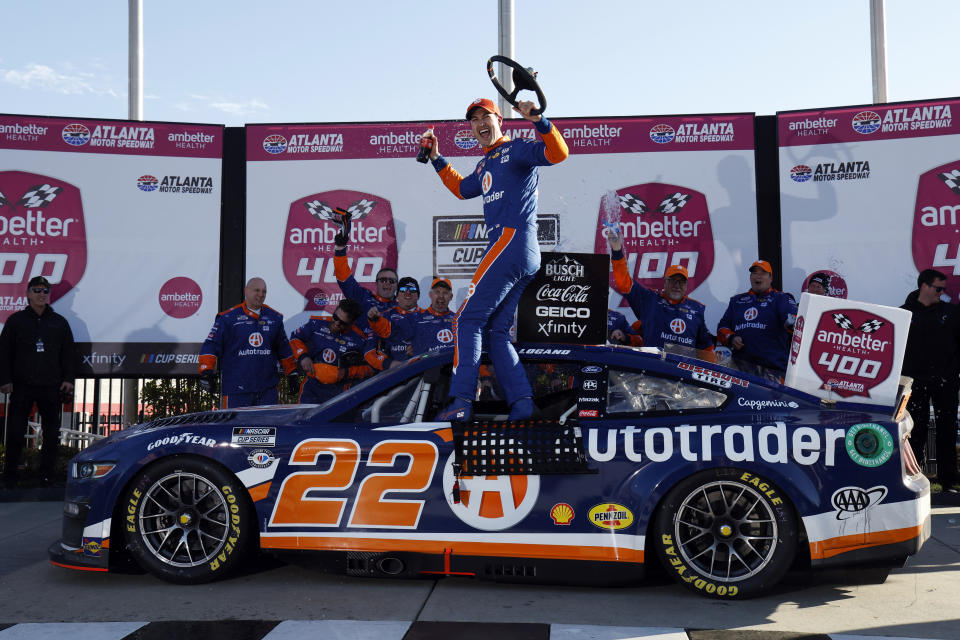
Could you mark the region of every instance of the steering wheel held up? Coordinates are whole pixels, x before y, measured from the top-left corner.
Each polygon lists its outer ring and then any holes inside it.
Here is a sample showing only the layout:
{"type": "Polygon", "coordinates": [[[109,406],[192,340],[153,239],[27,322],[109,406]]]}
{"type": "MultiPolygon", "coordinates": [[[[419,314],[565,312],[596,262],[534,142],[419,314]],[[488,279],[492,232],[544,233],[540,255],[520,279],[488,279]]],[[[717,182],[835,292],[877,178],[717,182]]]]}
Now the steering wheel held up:
{"type": "Polygon", "coordinates": [[[536,72],[531,68],[525,68],[515,61],[505,56],[495,55],[490,58],[487,63],[487,71],[492,83],[500,94],[514,107],[518,107],[517,93],[522,90],[528,90],[536,93],[539,107],[530,111],[531,115],[541,115],[546,107],[546,100],[542,90],[536,80],[536,72]],[[513,92],[508,92],[497,79],[494,67],[494,62],[499,62],[513,68],[512,79],[514,87],[513,92]]]}

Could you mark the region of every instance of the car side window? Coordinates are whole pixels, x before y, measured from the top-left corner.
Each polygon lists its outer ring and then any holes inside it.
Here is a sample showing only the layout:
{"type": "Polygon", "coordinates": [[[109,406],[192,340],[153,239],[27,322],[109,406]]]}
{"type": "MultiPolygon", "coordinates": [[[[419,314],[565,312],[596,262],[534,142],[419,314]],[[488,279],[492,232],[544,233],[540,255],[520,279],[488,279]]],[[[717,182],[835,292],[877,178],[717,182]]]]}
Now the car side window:
{"type": "Polygon", "coordinates": [[[403,424],[412,422],[422,419],[423,408],[430,389],[423,376],[416,376],[369,399],[335,420],[337,422],[346,422],[403,424]]]}
{"type": "Polygon", "coordinates": [[[705,409],[714,409],[720,407],[726,399],[726,394],[694,385],[682,380],[666,378],[643,371],[633,371],[610,369],[608,374],[606,414],[623,413],[640,413],[705,409]]]}
{"type": "MultiPolygon", "coordinates": [[[[580,363],[560,362],[542,362],[538,361],[525,363],[524,368],[533,392],[533,399],[538,408],[538,418],[557,418],[576,404],[578,372],[580,367],[580,363]]],[[[492,364],[485,363],[480,368],[477,390],[474,402],[474,416],[480,419],[505,419],[510,410],[503,387],[492,364]]]]}

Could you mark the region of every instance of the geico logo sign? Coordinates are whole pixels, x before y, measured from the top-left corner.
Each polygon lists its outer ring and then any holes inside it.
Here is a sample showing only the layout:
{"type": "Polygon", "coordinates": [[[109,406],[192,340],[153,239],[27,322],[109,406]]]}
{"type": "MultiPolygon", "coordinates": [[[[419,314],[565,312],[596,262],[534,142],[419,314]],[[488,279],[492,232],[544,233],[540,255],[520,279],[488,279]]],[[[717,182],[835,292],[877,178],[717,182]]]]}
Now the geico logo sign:
{"type": "Polygon", "coordinates": [[[662,462],[678,456],[689,462],[710,461],[719,458],[732,462],[750,462],[761,460],[768,463],[835,466],[835,453],[838,443],[844,447],[845,429],[816,429],[809,427],[799,427],[789,432],[784,422],[777,422],[773,425],[698,425],[684,424],[679,426],[643,428],[630,425],[620,429],[590,429],[588,433],[588,456],[597,462],[608,462],[620,454],[633,462],[649,461],[662,462]]]}
{"type": "Polygon", "coordinates": [[[555,307],[537,306],[535,312],[538,317],[576,318],[591,318],[590,309],[583,307],[555,307]]]}

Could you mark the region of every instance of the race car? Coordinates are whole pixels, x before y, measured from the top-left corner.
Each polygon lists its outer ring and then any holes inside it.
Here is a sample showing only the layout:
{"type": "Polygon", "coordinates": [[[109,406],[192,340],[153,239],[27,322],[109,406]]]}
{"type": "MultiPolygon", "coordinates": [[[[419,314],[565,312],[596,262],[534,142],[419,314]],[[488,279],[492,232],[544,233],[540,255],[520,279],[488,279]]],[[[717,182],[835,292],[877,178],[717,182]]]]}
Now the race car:
{"type": "Polygon", "coordinates": [[[323,404],[223,410],[164,418],[131,427],[89,447],[71,461],[61,536],[48,550],[54,565],[107,572],[126,556],[160,578],[177,583],[202,583],[226,575],[254,551],[313,553],[325,569],[355,576],[410,577],[470,576],[500,581],[621,584],[642,580],[647,563],[660,562],[674,579],[699,594],[727,600],[754,597],[777,583],[796,562],[816,567],[854,565],[898,567],[930,537],[930,488],[907,443],[913,423],[905,408],[910,386],[905,383],[895,408],[828,402],[763,378],[685,356],[633,347],[519,344],[517,349],[532,385],[538,413],[530,420],[513,423],[493,366],[482,366],[472,420],[466,423],[432,421],[446,402],[452,355],[419,356],[362,383],[323,404]]]}

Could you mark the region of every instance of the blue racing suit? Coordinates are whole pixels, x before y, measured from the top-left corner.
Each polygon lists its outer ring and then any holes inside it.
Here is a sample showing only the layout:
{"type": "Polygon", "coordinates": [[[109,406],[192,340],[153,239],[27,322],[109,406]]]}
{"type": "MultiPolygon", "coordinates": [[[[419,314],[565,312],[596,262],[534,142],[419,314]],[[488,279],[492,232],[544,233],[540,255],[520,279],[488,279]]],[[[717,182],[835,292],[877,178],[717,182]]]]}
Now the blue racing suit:
{"type": "Polygon", "coordinates": [[[798,306],[791,295],[772,289],[757,295],[751,290],[731,297],[727,308],[718,325],[718,338],[723,345],[729,346],[733,336],[741,336],[745,348],[733,352],[734,357],[765,367],[777,369],[782,373],[786,370],[788,353],[792,337],[792,330],[798,306]]]}
{"type": "Polygon", "coordinates": [[[666,342],[708,351],[714,351],[714,341],[706,326],[704,314],[706,308],[702,303],[685,296],[678,301],[674,301],[639,284],[630,277],[622,251],[612,251],[612,260],[615,287],[618,292],[626,296],[631,308],[641,323],[644,346],[662,348],[666,342]]]}
{"type": "Polygon", "coordinates": [[[510,329],[521,294],[541,265],[536,221],[537,205],[538,167],[557,164],[568,156],[567,146],[558,130],[544,116],[534,126],[542,141],[512,140],[504,135],[487,149],[473,172],[464,178],[440,155],[432,163],[446,187],[461,200],[482,196],[484,217],[488,232],[489,244],[468,288],[468,295],[456,314],[453,326],[454,342],[453,374],[448,395],[471,401],[475,400],[482,343],[486,339],[490,357],[511,405],[520,398],[532,396],[531,386],[510,340],[510,329]]]}
{"type": "Polygon", "coordinates": [[[216,371],[219,358],[222,378],[221,392],[223,396],[222,405],[227,408],[275,404],[279,402],[277,388],[278,378],[278,361],[282,364],[286,374],[294,370],[294,361],[283,324],[283,315],[263,304],[259,314],[250,310],[243,303],[218,314],[209,335],[202,345],[199,357],[199,372],[216,371]]]}
{"type": "Polygon", "coordinates": [[[608,308],[607,330],[608,342],[613,342],[609,337],[614,331],[619,330],[623,332],[627,339],[626,344],[633,346],[643,346],[642,339],[627,322],[625,317],[622,313],[608,308]]]}
{"type": "MultiPolygon", "coordinates": [[[[400,360],[405,360],[411,356],[426,353],[436,353],[453,347],[453,330],[454,312],[449,310],[444,313],[437,312],[431,308],[426,308],[400,315],[383,314],[387,324],[372,323],[374,331],[390,345],[393,341],[401,342],[410,348],[400,360]]],[[[377,368],[386,368],[383,361],[379,367],[368,356],[367,361],[377,368]]]]}
{"type": "Polygon", "coordinates": [[[372,375],[373,370],[362,361],[367,339],[363,332],[353,324],[341,334],[333,332],[330,327],[330,318],[325,316],[313,316],[307,323],[293,332],[290,339],[290,347],[297,361],[308,355],[313,362],[313,367],[301,387],[299,399],[301,403],[321,403],[349,388],[354,381],[363,379],[372,375]]]}

